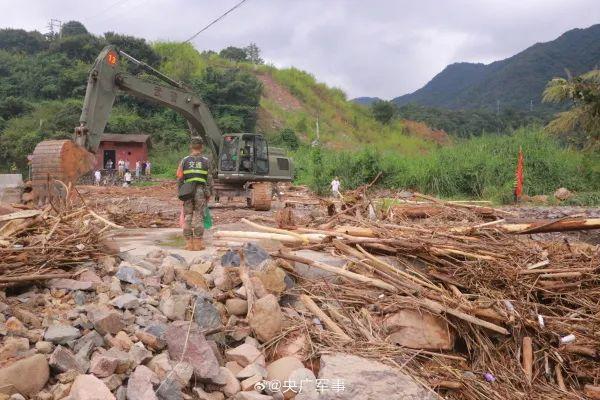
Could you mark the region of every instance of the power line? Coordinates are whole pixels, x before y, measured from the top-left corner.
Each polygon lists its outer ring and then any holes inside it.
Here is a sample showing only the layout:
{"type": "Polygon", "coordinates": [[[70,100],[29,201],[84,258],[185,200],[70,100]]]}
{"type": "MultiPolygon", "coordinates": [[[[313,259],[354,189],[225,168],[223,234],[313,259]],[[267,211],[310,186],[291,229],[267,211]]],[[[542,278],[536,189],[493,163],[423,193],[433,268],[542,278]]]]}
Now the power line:
{"type": "Polygon", "coordinates": [[[199,31],[183,42],[184,43],[190,42],[192,40],[200,34],[216,23],[223,18],[246,2],[248,0],[241,0],[241,1],[228,10],[217,18],[211,22],[199,31]]]}

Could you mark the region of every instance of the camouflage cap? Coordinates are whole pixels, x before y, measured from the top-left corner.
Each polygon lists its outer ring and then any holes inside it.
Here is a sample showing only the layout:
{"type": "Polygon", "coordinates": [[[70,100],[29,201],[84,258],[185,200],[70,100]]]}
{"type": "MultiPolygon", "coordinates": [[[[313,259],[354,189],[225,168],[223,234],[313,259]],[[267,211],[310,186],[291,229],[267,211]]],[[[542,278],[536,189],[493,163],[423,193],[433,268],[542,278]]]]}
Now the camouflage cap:
{"type": "Polygon", "coordinates": [[[199,137],[192,137],[190,142],[192,146],[193,145],[203,145],[203,142],[201,138],[199,137]]]}

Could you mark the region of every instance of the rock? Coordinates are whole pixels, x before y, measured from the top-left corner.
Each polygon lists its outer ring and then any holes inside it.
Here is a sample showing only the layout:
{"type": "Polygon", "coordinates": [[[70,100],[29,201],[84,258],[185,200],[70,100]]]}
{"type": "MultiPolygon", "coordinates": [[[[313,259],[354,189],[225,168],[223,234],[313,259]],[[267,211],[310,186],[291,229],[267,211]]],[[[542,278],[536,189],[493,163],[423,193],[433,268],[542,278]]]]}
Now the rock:
{"type": "Polygon", "coordinates": [[[106,378],[102,379],[103,382],[110,391],[114,391],[115,390],[121,386],[123,382],[122,376],[115,374],[112,375],[106,378]]]}
{"type": "Polygon", "coordinates": [[[161,269],[165,267],[170,266],[174,267],[176,269],[187,269],[188,267],[187,260],[186,262],[185,258],[175,253],[169,253],[163,260],[161,265],[161,269]]]}
{"type": "Polygon", "coordinates": [[[194,322],[190,328],[190,322],[178,321],[170,324],[167,329],[166,338],[169,355],[171,359],[186,361],[192,365],[197,378],[202,379],[213,379],[219,374],[219,363],[209,344],[194,322]],[[184,354],[185,339],[188,335],[189,328],[189,335],[187,344],[184,354]]]}
{"type": "Polygon", "coordinates": [[[162,283],[165,285],[170,285],[175,279],[175,269],[172,265],[168,265],[162,269],[163,274],[162,279],[162,283]]]}
{"type": "Polygon", "coordinates": [[[248,306],[248,302],[245,300],[237,298],[226,299],[226,309],[229,315],[244,316],[247,314],[248,306]]]}
{"type": "Polygon", "coordinates": [[[226,267],[239,267],[240,265],[240,257],[238,253],[233,251],[229,249],[221,258],[221,266],[226,267]]]}
{"type": "Polygon", "coordinates": [[[184,320],[188,305],[189,305],[191,297],[190,295],[172,295],[160,301],[159,310],[170,320],[184,320]]]}
{"type": "Polygon", "coordinates": [[[68,396],[71,389],[72,384],[70,383],[66,384],[58,383],[51,388],[51,392],[53,396],[54,399],[62,399],[67,397],[68,396]]]}
{"type": "Polygon", "coordinates": [[[166,376],[172,369],[168,354],[166,352],[157,355],[153,357],[147,365],[147,367],[151,369],[160,379],[164,379],[166,376]]]}
{"type": "Polygon", "coordinates": [[[283,322],[283,317],[277,299],[274,295],[270,294],[261,298],[255,302],[249,320],[249,324],[256,334],[256,336],[260,341],[265,342],[270,340],[280,333],[283,322]]]}
{"type": "Polygon", "coordinates": [[[115,358],[102,354],[96,356],[92,358],[89,372],[100,378],[106,378],[114,373],[119,363],[119,361],[115,358]]]}
{"type": "Polygon", "coordinates": [[[116,400],[127,400],[127,387],[125,386],[120,386],[115,393],[116,400]]]}
{"type": "Polygon", "coordinates": [[[0,360],[7,360],[13,358],[15,358],[21,354],[26,353],[29,349],[29,340],[26,338],[6,337],[4,344],[0,350],[0,360]]]}
{"type": "Polygon", "coordinates": [[[83,374],[87,369],[84,362],[80,358],[76,357],[74,353],[70,350],[60,345],[59,344],[51,355],[48,361],[50,366],[55,370],[61,372],[65,372],[69,370],[74,370],[78,371],[83,374]]]}
{"type": "Polygon", "coordinates": [[[250,391],[242,391],[237,394],[231,399],[234,400],[273,400],[273,396],[264,395],[256,392],[250,391]]]}
{"type": "Polygon", "coordinates": [[[241,382],[241,390],[244,391],[253,391],[258,383],[263,381],[263,377],[259,375],[254,375],[254,376],[247,378],[242,381],[241,382]]]}
{"type": "Polygon", "coordinates": [[[64,344],[80,337],[81,337],[80,330],[69,325],[59,324],[55,325],[50,325],[44,334],[44,339],[51,342],[55,344],[64,344]]]}
{"type": "Polygon", "coordinates": [[[269,295],[269,293],[264,286],[262,282],[258,277],[252,275],[251,280],[252,284],[257,298],[259,299],[269,295]]]}
{"type": "Polygon", "coordinates": [[[5,323],[5,326],[8,333],[14,335],[23,336],[27,333],[27,329],[21,321],[17,318],[13,316],[13,317],[8,318],[5,323]]]}
{"type": "Polygon", "coordinates": [[[23,308],[18,307],[13,309],[13,315],[25,324],[33,328],[42,328],[42,320],[32,312],[27,310],[23,308]]]}
{"type": "Polygon", "coordinates": [[[451,350],[454,346],[454,335],[452,329],[443,318],[431,314],[423,311],[419,311],[411,309],[403,309],[384,320],[383,327],[386,332],[392,334],[386,339],[390,342],[402,346],[415,349],[440,350],[451,350]]]}
{"type": "Polygon", "coordinates": [[[220,367],[219,372],[216,378],[212,379],[212,382],[218,385],[222,385],[221,390],[227,398],[233,396],[241,390],[241,386],[239,382],[231,371],[225,367],[220,367]]]}
{"type": "Polygon", "coordinates": [[[195,308],[194,320],[202,330],[209,330],[221,327],[222,324],[219,312],[213,304],[210,298],[201,296],[197,296],[195,308]]]}
{"type": "MultiPolygon", "coordinates": [[[[294,262],[294,269],[295,273],[306,279],[315,280],[322,280],[324,279],[329,282],[337,281],[338,276],[331,272],[318,269],[299,262],[294,262]]],[[[294,253],[302,257],[310,259],[310,260],[322,262],[329,265],[341,268],[346,264],[346,260],[332,255],[328,253],[311,250],[300,250],[294,253]]]]}
{"type": "Polygon", "coordinates": [[[134,367],[144,363],[152,358],[152,352],[145,348],[141,341],[132,345],[128,353],[129,358],[132,362],[134,367]]]}
{"type": "MultiPolygon", "coordinates": [[[[272,362],[266,367],[267,373],[267,379],[270,381],[277,381],[282,383],[290,380],[290,375],[296,370],[304,368],[304,366],[298,358],[294,357],[285,357],[272,362]]],[[[282,387],[281,391],[286,399],[292,398],[295,394],[293,390],[286,390],[282,387]]]]}
{"type": "Polygon", "coordinates": [[[114,338],[110,337],[108,340],[110,344],[114,347],[116,347],[124,351],[129,351],[132,346],[133,346],[133,342],[127,334],[127,333],[123,331],[119,331],[115,336],[114,338]]]}
{"type": "Polygon", "coordinates": [[[119,295],[123,293],[120,281],[116,276],[112,276],[109,291],[111,295],[111,296],[115,296],[119,295]]]}
{"type": "Polygon", "coordinates": [[[224,400],[225,398],[224,394],[220,392],[215,392],[209,393],[205,392],[202,388],[198,387],[196,387],[192,389],[194,393],[198,399],[199,400],[224,400]]]}
{"type": "Polygon", "coordinates": [[[104,340],[102,336],[95,331],[91,331],[85,335],[75,342],[73,349],[78,355],[87,358],[96,347],[104,346],[104,340]]]}
{"type": "Polygon", "coordinates": [[[81,374],[78,371],[74,370],[70,370],[63,373],[58,374],[56,377],[60,383],[72,383],[75,379],[75,378],[81,374]]]}
{"type": "Polygon", "coordinates": [[[74,381],[69,392],[70,400],[115,400],[115,396],[111,392],[107,386],[99,379],[92,375],[79,375],[74,381]]]}
{"type": "Polygon", "coordinates": [[[266,378],[268,374],[266,368],[256,363],[252,363],[247,366],[235,374],[236,378],[241,379],[246,379],[259,374],[262,378],[266,378]]]}
{"type": "Polygon", "coordinates": [[[107,256],[103,256],[98,260],[100,265],[102,269],[108,273],[112,273],[115,271],[117,264],[117,260],[115,257],[106,255],[107,256]]]}
{"type": "Polygon", "coordinates": [[[562,201],[567,200],[573,196],[573,193],[571,192],[567,189],[563,187],[561,187],[554,192],[554,197],[557,199],[562,201]]]}
{"type": "Polygon", "coordinates": [[[289,381],[294,383],[293,386],[288,389],[297,394],[294,399],[297,400],[315,400],[319,398],[319,393],[316,386],[316,378],[312,370],[305,368],[301,368],[292,372],[289,377],[289,381]]]}
{"type": "Polygon", "coordinates": [[[10,396],[9,400],[26,400],[26,398],[22,395],[18,393],[15,393],[10,396]]]}
{"type": "Polygon", "coordinates": [[[243,370],[243,366],[242,368],[237,362],[233,361],[229,361],[225,363],[225,367],[229,369],[233,374],[237,376],[238,373],[243,370]]]}
{"type": "Polygon", "coordinates": [[[269,254],[261,247],[253,243],[247,243],[241,248],[244,253],[245,259],[246,264],[252,269],[254,269],[270,258],[269,254]]]}
{"type": "Polygon", "coordinates": [[[95,284],[99,284],[103,283],[102,279],[92,270],[88,269],[79,274],[78,279],[80,281],[84,281],[84,282],[88,281],[93,283],[95,284]]]}
{"type": "Polygon", "coordinates": [[[132,284],[141,284],[143,279],[142,273],[138,270],[134,268],[128,263],[124,262],[123,261],[115,275],[120,281],[125,282],[132,284]]]}
{"type": "Polygon", "coordinates": [[[319,399],[354,400],[389,399],[408,399],[431,400],[437,399],[436,395],[424,388],[410,376],[398,370],[379,362],[351,355],[338,353],[321,355],[319,379],[327,379],[329,384],[328,388],[319,399]],[[343,390],[340,384],[344,385],[343,390]]]}
{"type": "Polygon", "coordinates": [[[117,365],[114,373],[125,373],[129,371],[132,364],[128,354],[119,349],[115,347],[110,348],[110,349],[103,353],[104,356],[113,358],[117,360],[117,365]]]}
{"type": "Polygon", "coordinates": [[[103,307],[96,306],[88,310],[88,317],[90,321],[94,326],[94,328],[99,334],[104,335],[108,333],[115,334],[122,330],[125,326],[120,313],[103,307]]]}
{"type": "Polygon", "coordinates": [[[89,281],[80,281],[72,279],[62,278],[56,278],[48,281],[47,286],[52,289],[62,289],[72,291],[80,290],[85,291],[94,290],[94,283],[89,281]]]}
{"type": "Polygon", "coordinates": [[[45,341],[37,341],[35,345],[36,350],[40,353],[45,354],[49,354],[53,351],[54,347],[52,343],[45,341]]]}
{"type": "Polygon", "coordinates": [[[143,330],[136,332],[136,336],[140,339],[140,341],[151,349],[155,350],[159,350],[163,349],[166,345],[165,334],[166,334],[167,326],[164,324],[152,324],[147,327],[143,330]]]}
{"type": "Polygon", "coordinates": [[[45,356],[38,354],[27,358],[17,361],[6,367],[0,369],[0,387],[6,387],[2,390],[6,393],[7,389],[29,396],[32,396],[40,391],[45,385],[49,378],[49,366],[45,356]]]}
{"type": "Polygon", "coordinates": [[[202,274],[194,271],[188,270],[177,270],[182,272],[179,273],[180,278],[192,289],[208,290],[208,285],[202,274]]]}
{"type": "Polygon", "coordinates": [[[158,398],[162,400],[183,400],[182,387],[178,380],[172,377],[168,377],[160,383],[159,387],[157,391],[158,398]]]}
{"type": "Polygon", "coordinates": [[[187,387],[194,373],[194,369],[192,365],[186,362],[177,362],[173,368],[174,375],[181,385],[183,387],[187,387]]]}
{"type": "Polygon", "coordinates": [[[213,270],[211,274],[213,281],[215,287],[223,291],[227,291],[233,289],[235,286],[235,280],[231,273],[230,274],[230,269],[226,268],[222,266],[218,265],[213,270]]]}
{"type": "Polygon", "coordinates": [[[126,392],[127,396],[127,400],[157,400],[157,397],[154,391],[153,385],[158,385],[159,380],[155,373],[148,368],[140,364],[134,371],[129,378],[126,392]]]}
{"type": "Polygon", "coordinates": [[[211,268],[212,266],[211,262],[207,261],[201,261],[199,262],[195,262],[191,265],[189,270],[197,273],[201,275],[207,274],[211,268]]]}
{"type": "Polygon", "coordinates": [[[113,299],[110,304],[121,309],[132,309],[138,307],[140,303],[138,298],[131,294],[127,293],[119,296],[113,299]]]}
{"type": "Polygon", "coordinates": [[[235,348],[230,349],[225,352],[226,358],[229,361],[233,361],[237,362],[240,366],[245,367],[252,363],[255,363],[264,366],[265,364],[265,360],[264,356],[255,346],[245,343],[235,348]]]}
{"type": "Polygon", "coordinates": [[[286,273],[273,262],[271,261],[265,264],[267,265],[262,270],[255,272],[255,276],[260,279],[264,287],[269,293],[279,296],[286,290],[286,282],[285,284],[286,273]]]}

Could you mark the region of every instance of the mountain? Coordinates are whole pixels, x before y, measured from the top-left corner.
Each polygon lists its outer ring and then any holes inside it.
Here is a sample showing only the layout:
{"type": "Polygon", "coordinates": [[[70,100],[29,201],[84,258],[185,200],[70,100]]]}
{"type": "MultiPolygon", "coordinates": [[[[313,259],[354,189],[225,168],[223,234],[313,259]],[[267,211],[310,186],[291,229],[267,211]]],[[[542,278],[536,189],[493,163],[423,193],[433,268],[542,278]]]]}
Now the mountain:
{"type": "Polygon", "coordinates": [[[454,109],[482,109],[495,110],[498,105],[503,109],[529,110],[532,103],[535,109],[551,109],[551,105],[541,104],[541,95],[545,86],[552,77],[565,76],[567,69],[574,76],[595,68],[600,64],[600,23],[584,29],[575,29],[568,31],[553,41],[536,44],[509,58],[488,64],[460,62],[449,65],[422,88],[412,93],[401,96],[391,100],[398,105],[413,103],[426,106],[454,109]]]}
{"type": "Polygon", "coordinates": [[[381,100],[380,98],[376,97],[356,97],[358,98],[351,99],[351,101],[357,104],[365,106],[369,106],[376,101],[381,100]]]}

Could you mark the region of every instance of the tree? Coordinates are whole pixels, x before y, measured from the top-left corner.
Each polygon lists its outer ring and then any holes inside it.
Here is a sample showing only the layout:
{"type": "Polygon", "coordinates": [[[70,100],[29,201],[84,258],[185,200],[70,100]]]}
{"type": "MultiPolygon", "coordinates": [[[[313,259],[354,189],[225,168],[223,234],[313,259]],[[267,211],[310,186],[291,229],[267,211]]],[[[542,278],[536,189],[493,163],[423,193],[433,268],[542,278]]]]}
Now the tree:
{"type": "Polygon", "coordinates": [[[264,60],[260,57],[261,50],[260,49],[255,43],[251,42],[248,46],[243,49],[245,50],[247,57],[248,61],[249,61],[254,64],[264,64],[264,60]]]}
{"type": "Polygon", "coordinates": [[[47,48],[48,44],[45,40],[43,35],[36,31],[27,32],[27,31],[20,29],[0,29],[0,49],[12,52],[23,52],[28,54],[32,54],[43,50],[47,48]]]}
{"type": "Polygon", "coordinates": [[[382,100],[377,100],[372,104],[371,109],[374,118],[382,124],[388,124],[393,117],[395,113],[395,107],[391,102],[382,100]]]}
{"type": "Polygon", "coordinates": [[[228,59],[237,62],[248,61],[246,52],[244,49],[232,46],[230,46],[221,50],[219,54],[222,58],[228,59]]]}
{"type": "Polygon", "coordinates": [[[0,100],[0,118],[7,120],[11,118],[19,116],[28,112],[34,108],[22,98],[10,96],[0,100]]]}
{"type": "Polygon", "coordinates": [[[596,69],[574,78],[554,78],[547,85],[543,95],[543,102],[561,103],[567,101],[573,102],[570,110],[558,113],[555,118],[547,125],[546,129],[552,133],[571,133],[578,130],[585,132],[587,136],[587,141],[589,145],[596,145],[600,139],[600,69],[596,69]]]}
{"type": "Polygon", "coordinates": [[[83,24],[77,21],[68,21],[62,25],[61,34],[63,37],[68,36],[84,35],[88,35],[89,33],[83,24]]]}
{"type": "Polygon", "coordinates": [[[279,141],[285,145],[285,146],[291,150],[297,150],[299,147],[300,143],[298,138],[293,129],[289,128],[285,128],[280,132],[279,137],[279,141]]]}

